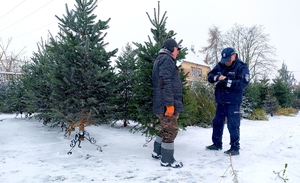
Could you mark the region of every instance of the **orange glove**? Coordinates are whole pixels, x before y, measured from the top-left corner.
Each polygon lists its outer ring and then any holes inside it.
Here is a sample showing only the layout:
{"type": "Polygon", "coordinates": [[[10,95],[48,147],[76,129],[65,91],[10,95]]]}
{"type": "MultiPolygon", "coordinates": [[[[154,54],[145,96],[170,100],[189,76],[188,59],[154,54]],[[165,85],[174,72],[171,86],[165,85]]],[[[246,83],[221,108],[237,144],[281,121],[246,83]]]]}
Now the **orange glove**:
{"type": "Polygon", "coordinates": [[[174,113],[174,106],[166,106],[166,109],[165,116],[171,117],[174,113]]]}

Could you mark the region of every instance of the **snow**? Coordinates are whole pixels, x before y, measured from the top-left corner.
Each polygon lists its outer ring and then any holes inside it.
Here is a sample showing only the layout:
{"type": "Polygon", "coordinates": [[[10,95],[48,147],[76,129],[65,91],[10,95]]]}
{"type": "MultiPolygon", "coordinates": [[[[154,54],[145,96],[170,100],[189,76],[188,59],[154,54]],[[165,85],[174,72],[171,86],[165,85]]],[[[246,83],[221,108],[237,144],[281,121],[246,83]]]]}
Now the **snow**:
{"type": "MultiPolygon", "coordinates": [[[[114,126],[107,125],[89,126],[85,129],[97,142],[93,144],[86,140],[81,143],[81,148],[75,146],[71,155],[66,154],[70,149],[70,143],[76,133],[72,132],[70,138],[65,138],[60,127],[51,128],[34,119],[28,119],[17,117],[13,114],[0,114],[0,183],[48,183],[52,182],[75,183],[106,182],[110,183],[117,182],[125,182],[184,183],[204,183],[233,182],[234,177],[230,165],[230,157],[224,155],[223,151],[229,149],[229,133],[225,126],[222,151],[207,151],[204,147],[211,144],[211,128],[189,127],[184,131],[180,130],[175,141],[175,157],[178,161],[182,161],[184,166],[178,169],[161,167],[159,161],[151,158],[151,154],[153,147],[153,141],[144,146],[146,137],[138,133],[129,133],[132,124],[124,128],[120,122],[114,126]],[[101,146],[102,152],[98,151],[96,145],[101,146]]],[[[241,146],[240,155],[231,157],[233,169],[238,173],[238,182],[245,183],[281,183],[285,182],[276,173],[282,176],[282,171],[286,163],[288,164],[284,177],[288,183],[296,183],[300,182],[299,172],[300,168],[300,113],[296,116],[292,117],[279,116],[269,117],[269,121],[253,121],[242,119],[241,124],[241,146]]]]}
{"type": "Polygon", "coordinates": [[[198,64],[204,66],[211,67],[205,63],[204,60],[205,59],[203,59],[198,56],[193,52],[190,50],[188,50],[187,54],[183,60],[193,63],[198,64]]]}

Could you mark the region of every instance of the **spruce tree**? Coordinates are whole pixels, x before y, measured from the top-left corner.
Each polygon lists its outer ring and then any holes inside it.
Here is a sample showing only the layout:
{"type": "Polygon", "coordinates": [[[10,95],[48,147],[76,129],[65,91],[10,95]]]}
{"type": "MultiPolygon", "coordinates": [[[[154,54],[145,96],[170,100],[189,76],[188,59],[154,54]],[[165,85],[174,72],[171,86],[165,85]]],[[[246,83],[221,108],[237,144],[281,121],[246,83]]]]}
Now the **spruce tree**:
{"type": "MultiPolygon", "coordinates": [[[[35,59],[46,59],[46,66],[43,71],[48,74],[45,78],[51,88],[51,92],[48,97],[50,103],[47,112],[47,116],[66,122],[76,121],[89,114],[91,119],[96,123],[104,123],[109,121],[112,117],[110,114],[113,107],[110,103],[110,99],[114,97],[115,76],[110,65],[110,58],[116,54],[117,49],[109,52],[105,50],[106,43],[104,43],[104,39],[107,34],[103,32],[109,28],[108,24],[110,19],[104,21],[100,20],[96,20],[97,16],[92,13],[97,6],[97,0],[76,0],[75,9],[70,11],[66,4],[66,14],[61,18],[56,16],[59,21],[59,25],[60,31],[57,36],[51,36],[48,43],[41,47],[44,51],[36,54],[35,59]]],[[[36,64],[41,64],[40,60],[36,64]]]]}
{"type": "Polygon", "coordinates": [[[24,85],[20,82],[18,80],[12,79],[14,80],[10,80],[7,84],[4,85],[6,88],[3,98],[2,103],[2,112],[15,113],[17,114],[15,115],[22,114],[25,110],[25,106],[26,108],[25,101],[26,101],[24,95],[24,85]]]}
{"type": "Polygon", "coordinates": [[[22,69],[23,76],[21,79],[21,81],[26,88],[26,94],[31,102],[32,106],[32,112],[36,113],[35,117],[43,121],[44,125],[50,122],[54,122],[56,123],[60,122],[60,119],[56,119],[52,112],[51,107],[53,106],[53,102],[50,97],[52,92],[53,83],[51,83],[52,71],[53,66],[51,61],[48,56],[45,49],[45,43],[42,39],[38,46],[38,51],[32,54],[35,55],[31,59],[31,63],[23,66],[22,69]]]}
{"type": "Polygon", "coordinates": [[[292,107],[299,110],[300,108],[300,88],[298,84],[298,88],[297,86],[293,91],[293,98],[294,96],[292,107]]]}
{"type": "Polygon", "coordinates": [[[277,77],[278,78],[273,79],[273,83],[270,88],[271,94],[272,96],[276,97],[276,98],[279,103],[280,107],[287,108],[292,106],[292,99],[293,99],[292,95],[292,91],[291,89],[286,82],[284,82],[281,78],[277,77]]]}
{"type": "Polygon", "coordinates": [[[266,98],[267,92],[269,88],[269,79],[268,79],[265,77],[264,77],[260,80],[254,79],[245,90],[244,94],[244,98],[247,99],[243,101],[242,108],[245,107],[247,107],[246,112],[245,110],[246,113],[252,111],[257,108],[258,108],[262,109],[264,105],[263,102],[266,98]],[[248,105],[249,103],[251,105],[248,105]],[[245,101],[246,103],[244,103],[245,101]],[[246,104],[247,102],[248,104],[246,104]]]}
{"type": "Polygon", "coordinates": [[[270,93],[268,90],[266,97],[266,99],[264,101],[264,105],[263,109],[267,112],[266,113],[271,115],[272,116],[277,113],[280,107],[276,98],[270,94],[270,93]]]}
{"type": "MultiPolygon", "coordinates": [[[[3,101],[5,104],[3,110],[7,110],[11,112],[16,112],[17,114],[24,113],[28,116],[34,113],[36,113],[35,117],[45,121],[50,121],[48,117],[47,120],[45,112],[50,103],[52,102],[48,99],[51,93],[51,83],[49,83],[49,70],[53,70],[51,65],[48,69],[49,62],[42,49],[38,45],[38,54],[34,53],[35,56],[31,58],[31,62],[22,66],[22,76],[9,81],[5,95],[5,99],[3,101]]],[[[44,45],[42,41],[40,45],[44,45]]]]}
{"type": "Polygon", "coordinates": [[[258,108],[263,108],[264,105],[263,101],[266,100],[267,96],[269,93],[269,89],[270,85],[269,82],[270,80],[265,76],[260,80],[259,85],[259,100],[260,98],[258,108]]]}
{"type": "Polygon", "coordinates": [[[188,110],[184,113],[187,113],[190,118],[194,118],[192,125],[200,126],[203,127],[207,127],[211,126],[211,123],[214,117],[216,109],[215,103],[214,92],[214,85],[210,84],[207,82],[198,81],[192,83],[190,95],[193,97],[189,100],[192,105],[191,104],[191,109],[188,110]]]}
{"type": "MultiPolygon", "coordinates": [[[[153,93],[152,84],[152,71],[154,62],[157,57],[163,41],[169,38],[173,38],[176,34],[172,29],[167,33],[166,24],[167,17],[166,16],[166,11],[161,18],[160,15],[160,6],[158,1],[158,10],[156,15],[156,9],[154,9],[154,19],[151,19],[148,13],[146,13],[150,21],[154,28],[151,28],[151,32],[153,35],[153,42],[149,35],[148,38],[148,42],[144,42],[144,44],[138,43],[133,43],[137,48],[137,54],[138,58],[137,63],[137,70],[136,81],[133,89],[134,91],[134,96],[133,103],[134,101],[135,112],[133,118],[138,124],[131,130],[132,132],[141,131],[144,135],[149,136],[156,135],[159,129],[159,123],[156,116],[153,114],[152,101],[152,91],[153,93]]],[[[183,59],[186,54],[186,49],[183,49],[178,56],[177,60],[183,59]]],[[[177,40],[178,44],[182,42],[177,40]]]]}
{"type": "Polygon", "coordinates": [[[134,95],[133,90],[133,86],[136,81],[136,72],[137,68],[136,63],[136,52],[128,42],[125,47],[122,51],[120,55],[115,62],[116,62],[116,66],[115,66],[117,78],[116,92],[116,96],[114,101],[113,102],[115,106],[118,106],[116,110],[114,112],[114,119],[115,121],[119,120],[123,120],[124,126],[127,126],[128,122],[133,118],[131,117],[134,113],[132,99],[134,95]]]}
{"type": "Polygon", "coordinates": [[[251,108],[247,111],[252,111],[260,106],[261,106],[261,102],[262,102],[260,98],[260,84],[258,80],[254,80],[254,81],[249,84],[249,85],[245,90],[244,94],[244,98],[248,99],[247,100],[247,103],[251,103],[251,108]]]}

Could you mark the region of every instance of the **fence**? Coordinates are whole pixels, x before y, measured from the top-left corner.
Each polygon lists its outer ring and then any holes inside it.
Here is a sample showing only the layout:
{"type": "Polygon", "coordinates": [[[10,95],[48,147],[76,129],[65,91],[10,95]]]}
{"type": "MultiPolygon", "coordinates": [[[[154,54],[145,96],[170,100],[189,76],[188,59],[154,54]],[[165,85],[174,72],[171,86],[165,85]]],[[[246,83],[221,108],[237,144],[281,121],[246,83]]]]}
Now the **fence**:
{"type": "Polygon", "coordinates": [[[23,73],[8,72],[6,72],[0,71],[0,84],[3,84],[8,82],[9,80],[20,77],[22,74],[23,73]]]}

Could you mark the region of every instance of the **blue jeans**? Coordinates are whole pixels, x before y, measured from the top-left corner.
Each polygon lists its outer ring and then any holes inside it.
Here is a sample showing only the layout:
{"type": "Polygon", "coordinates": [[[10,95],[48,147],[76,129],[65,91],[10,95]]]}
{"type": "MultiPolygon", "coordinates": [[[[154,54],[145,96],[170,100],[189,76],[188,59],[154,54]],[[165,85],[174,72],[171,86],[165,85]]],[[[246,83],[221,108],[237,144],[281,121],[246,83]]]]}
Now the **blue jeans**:
{"type": "Polygon", "coordinates": [[[239,144],[240,136],[240,104],[217,104],[216,114],[213,120],[213,130],[212,139],[213,143],[219,146],[222,146],[222,139],[225,121],[226,117],[227,119],[227,127],[229,131],[230,135],[230,141],[231,149],[238,150],[240,149],[240,142],[239,144]]]}

